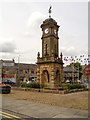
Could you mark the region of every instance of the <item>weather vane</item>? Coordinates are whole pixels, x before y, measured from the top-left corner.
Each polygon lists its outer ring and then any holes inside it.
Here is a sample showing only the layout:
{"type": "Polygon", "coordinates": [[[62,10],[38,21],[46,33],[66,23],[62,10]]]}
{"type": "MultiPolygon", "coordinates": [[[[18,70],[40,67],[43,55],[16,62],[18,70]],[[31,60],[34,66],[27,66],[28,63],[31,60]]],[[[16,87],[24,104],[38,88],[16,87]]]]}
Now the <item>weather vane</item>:
{"type": "Polygon", "coordinates": [[[49,18],[51,18],[51,10],[52,6],[50,6],[49,11],[49,18]]]}

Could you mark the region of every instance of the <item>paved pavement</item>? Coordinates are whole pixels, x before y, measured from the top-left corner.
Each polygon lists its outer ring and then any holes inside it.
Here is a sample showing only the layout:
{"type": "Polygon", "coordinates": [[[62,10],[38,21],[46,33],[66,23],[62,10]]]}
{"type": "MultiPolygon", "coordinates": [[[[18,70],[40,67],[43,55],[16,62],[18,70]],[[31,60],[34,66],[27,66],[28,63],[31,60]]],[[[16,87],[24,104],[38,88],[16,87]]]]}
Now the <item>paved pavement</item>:
{"type": "Polygon", "coordinates": [[[36,118],[88,118],[88,111],[84,110],[80,110],[71,108],[66,108],[54,106],[46,104],[32,102],[25,100],[19,100],[14,98],[3,96],[2,99],[2,107],[3,109],[7,109],[21,114],[25,114],[24,115],[36,118]]]}
{"type": "MultiPolygon", "coordinates": [[[[0,107],[2,110],[2,95],[0,93],[0,107]]],[[[2,119],[2,116],[0,116],[0,120],[2,119]]]]}

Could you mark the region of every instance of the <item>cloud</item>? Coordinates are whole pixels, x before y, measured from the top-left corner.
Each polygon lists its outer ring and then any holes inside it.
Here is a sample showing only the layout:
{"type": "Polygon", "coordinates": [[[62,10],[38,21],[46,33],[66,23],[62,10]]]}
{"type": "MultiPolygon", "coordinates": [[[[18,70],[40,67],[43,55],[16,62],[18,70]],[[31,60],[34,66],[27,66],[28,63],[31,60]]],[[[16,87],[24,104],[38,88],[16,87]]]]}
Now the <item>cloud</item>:
{"type": "Polygon", "coordinates": [[[28,36],[30,35],[30,32],[24,32],[26,33],[23,35],[28,36]]]}
{"type": "Polygon", "coordinates": [[[42,23],[44,19],[45,21],[46,16],[40,12],[36,11],[34,12],[30,15],[30,16],[27,21],[27,31],[25,31],[24,36],[27,37],[37,37],[35,36],[41,33],[40,32],[40,26],[42,23]],[[36,33],[37,33],[38,34],[36,34],[36,33]]]}
{"type": "Polygon", "coordinates": [[[0,16],[0,24],[2,20],[2,16],[0,16]]]}
{"type": "Polygon", "coordinates": [[[30,44],[32,48],[34,44],[34,47],[38,47],[36,46],[38,45],[41,38],[40,38],[42,33],[40,27],[40,26],[44,20],[45,20],[46,16],[40,12],[36,12],[38,11],[34,12],[33,12],[28,19],[27,23],[27,27],[25,33],[24,31],[24,36],[27,41],[29,42],[31,39],[32,41],[30,44]]]}
{"type": "Polygon", "coordinates": [[[27,25],[27,26],[31,28],[36,27],[34,28],[38,27],[39,27],[39,26],[45,18],[46,16],[43,14],[37,11],[36,11],[32,13],[28,20],[27,25]]]}
{"type": "Polygon", "coordinates": [[[0,52],[5,53],[14,53],[16,49],[16,46],[14,41],[8,41],[10,42],[5,42],[0,45],[0,52]]]}
{"type": "Polygon", "coordinates": [[[64,46],[60,48],[62,49],[61,50],[64,56],[74,56],[79,54],[79,50],[78,49],[76,50],[77,49],[73,46],[64,46]]]}

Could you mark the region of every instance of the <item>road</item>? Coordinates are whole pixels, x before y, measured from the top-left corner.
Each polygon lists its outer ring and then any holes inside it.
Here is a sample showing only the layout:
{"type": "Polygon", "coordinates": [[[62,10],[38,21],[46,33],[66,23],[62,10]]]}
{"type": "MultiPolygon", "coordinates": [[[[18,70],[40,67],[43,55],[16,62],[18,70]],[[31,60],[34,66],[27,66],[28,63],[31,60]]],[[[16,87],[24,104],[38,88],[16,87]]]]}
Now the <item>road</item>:
{"type": "MultiPolygon", "coordinates": [[[[22,114],[21,113],[10,110],[2,106],[5,106],[2,104],[4,104],[3,100],[4,100],[1,94],[0,95],[0,120],[27,120],[25,119],[31,120],[35,120],[35,119],[29,116],[22,114]]],[[[7,103],[8,105],[8,100],[7,103]]],[[[12,100],[12,102],[13,102],[13,101],[12,100]]]]}
{"type": "Polygon", "coordinates": [[[17,113],[7,110],[0,109],[0,118],[2,118],[2,120],[4,119],[4,120],[8,118],[10,120],[17,120],[15,119],[21,120],[25,120],[25,118],[29,118],[27,116],[19,114],[20,113],[17,113]]]}

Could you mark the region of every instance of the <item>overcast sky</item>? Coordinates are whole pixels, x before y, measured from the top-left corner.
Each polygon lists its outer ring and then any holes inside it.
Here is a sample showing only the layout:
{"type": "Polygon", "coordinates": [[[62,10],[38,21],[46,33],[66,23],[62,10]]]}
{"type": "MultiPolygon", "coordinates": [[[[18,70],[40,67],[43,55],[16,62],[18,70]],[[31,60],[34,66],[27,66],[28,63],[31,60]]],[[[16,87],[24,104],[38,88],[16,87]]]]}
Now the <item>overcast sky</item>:
{"type": "Polygon", "coordinates": [[[61,51],[62,52],[64,56],[72,56],[87,55],[88,53],[88,2],[58,2],[34,2],[30,2],[23,0],[18,0],[11,2],[12,1],[7,2],[4,0],[2,1],[4,2],[0,1],[0,59],[13,59],[13,57],[17,63],[18,61],[18,55],[19,57],[19,61],[25,63],[36,63],[37,59],[37,55],[38,51],[41,53],[42,46],[41,41],[42,32],[40,26],[43,22],[44,20],[48,18],[48,10],[50,5],[52,5],[52,18],[56,20],[58,25],[60,26],[59,31],[59,55],[61,51]]]}

